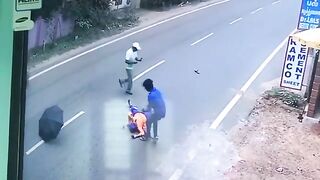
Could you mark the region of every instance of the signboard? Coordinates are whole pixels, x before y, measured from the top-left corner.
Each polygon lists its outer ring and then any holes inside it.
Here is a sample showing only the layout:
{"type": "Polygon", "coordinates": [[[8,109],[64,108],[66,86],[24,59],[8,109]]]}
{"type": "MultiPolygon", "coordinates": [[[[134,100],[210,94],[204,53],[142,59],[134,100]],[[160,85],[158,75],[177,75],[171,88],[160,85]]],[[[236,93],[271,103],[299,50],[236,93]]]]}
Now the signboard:
{"type": "Polygon", "coordinates": [[[42,6],[42,0],[16,0],[16,11],[25,11],[35,9],[40,9],[42,6]]]}
{"type": "Polygon", "coordinates": [[[30,19],[31,17],[31,11],[14,11],[13,16],[13,27],[14,31],[18,31],[31,30],[33,28],[34,24],[34,22],[30,19]]]}
{"type": "Polygon", "coordinates": [[[302,86],[302,83],[304,76],[306,65],[308,54],[309,48],[305,45],[303,45],[298,42],[293,41],[291,36],[290,35],[288,42],[282,73],[280,86],[297,90],[301,90],[302,86]]]}
{"type": "Polygon", "coordinates": [[[320,25],[320,2],[319,4],[318,0],[302,0],[298,25],[297,29],[300,30],[304,30],[316,28],[320,25]]]}

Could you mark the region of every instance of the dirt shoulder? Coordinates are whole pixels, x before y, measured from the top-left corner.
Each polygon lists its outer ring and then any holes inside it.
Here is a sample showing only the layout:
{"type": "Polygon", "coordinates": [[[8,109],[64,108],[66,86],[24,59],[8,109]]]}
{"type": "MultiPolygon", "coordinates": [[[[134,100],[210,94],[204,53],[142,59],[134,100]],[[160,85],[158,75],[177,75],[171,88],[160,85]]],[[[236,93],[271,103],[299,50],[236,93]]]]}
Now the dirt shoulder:
{"type": "Polygon", "coordinates": [[[266,96],[265,95],[256,101],[258,102],[250,114],[246,123],[234,127],[231,132],[231,139],[238,151],[241,160],[225,173],[226,179],[246,180],[269,179],[267,180],[295,179],[299,180],[306,179],[311,179],[313,180],[320,179],[320,125],[317,121],[305,118],[301,124],[297,117],[302,112],[302,108],[294,108],[285,104],[278,98],[266,96]]]}

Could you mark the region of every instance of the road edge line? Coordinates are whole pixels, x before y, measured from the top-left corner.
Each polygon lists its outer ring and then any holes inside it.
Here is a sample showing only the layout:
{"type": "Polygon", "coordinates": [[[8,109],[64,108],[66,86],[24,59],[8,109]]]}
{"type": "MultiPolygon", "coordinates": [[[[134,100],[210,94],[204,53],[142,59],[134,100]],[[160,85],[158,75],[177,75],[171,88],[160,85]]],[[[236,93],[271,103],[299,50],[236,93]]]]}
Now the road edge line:
{"type": "Polygon", "coordinates": [[[161,61],[147,69],[135,77],[134,76],[133,81],[135,81],[144,75],[152,70],[165,62],[165,60],[163,60],[161,61]]]}
{"type": "MultiPolygon", "coordinates": [[[[61,129],[62,129],[68,125],[73,121],[84,114],[86,113],[83,111],[81,111],[79,112],[71,118],[70,119],[66,121],[61,129]]],[[[44,140],[42,140],[40,141],[33,146],[27,151],[26,152],[26,153],[24,154],[29,155],[39,147],[43,144],[44,144],[44,140]]]]}
{"type": "Polygon", "coordinates": [[[237,93],[227,105],[219,114],[217,117],[210,126],[210,129],[217,129],[222,122],[226,116],[237,103],[241,98],[243,95],[254,81],[261,73],[264,69],[279,51],[285,44],[288,40],[287,38],[291,35],[297,30],[295,29],[275,48],[272,52],[264,61],[258,68],[254,73],[242,87],[241,86],[240,93],[237,93]]]}

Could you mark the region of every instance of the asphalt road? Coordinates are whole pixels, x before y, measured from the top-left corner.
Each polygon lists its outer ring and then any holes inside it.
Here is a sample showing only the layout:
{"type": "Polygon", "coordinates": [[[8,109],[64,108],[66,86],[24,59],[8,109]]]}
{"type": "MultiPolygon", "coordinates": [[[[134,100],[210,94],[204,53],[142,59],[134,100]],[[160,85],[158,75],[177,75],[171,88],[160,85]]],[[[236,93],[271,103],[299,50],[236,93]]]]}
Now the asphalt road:
{"type": "Polygon", "coordinates": [[[59,105],[64,111],[65,122],[78,114],[77,118],[64,128],[56,140],[42,145],[24,157],[24,180],[93,180],[112,179],[137,180],[169,179],[171,172],[162,173],[158,167],[167,160],[166,155],[188,136],[190,127],[201,124],[207,121],[213,121],[242,86],[269,55],[293,30],[296,26],[300,6],[300,2],[285,0],[276,1],[270,0],[259,1],[255,0],[230,0],[156,26],[96,50],[45,73],[31,80],[27,92],[25,139],[25,148],[26,152],[41,140],[38,135],[38,121],[44,109],[52,105],[59,105]],[[147,94],[141,85],[145,78],[153,79],[156,87],[162,91],[167,105],[167,117],[159,122],[159,133],[160,139],[158,143],[135,141],[131,140],[127,129],[123,128],[127,120],[127,99],[129,98],[137,105],[143,108],[147,103],[147,94]],[[133,41],[139,41],[143,49],[139,54],[145,59],[135,67],[134,74],[138,75],[162,60],[166,61],[134,81],[133,96],[125,95],[124,90],[119,87],[118,78],[125,77],[125,69],[124,58],[125,52],[133,41]],[[193,73],[195,69],[199,70],[200,74],[193,73]]]}

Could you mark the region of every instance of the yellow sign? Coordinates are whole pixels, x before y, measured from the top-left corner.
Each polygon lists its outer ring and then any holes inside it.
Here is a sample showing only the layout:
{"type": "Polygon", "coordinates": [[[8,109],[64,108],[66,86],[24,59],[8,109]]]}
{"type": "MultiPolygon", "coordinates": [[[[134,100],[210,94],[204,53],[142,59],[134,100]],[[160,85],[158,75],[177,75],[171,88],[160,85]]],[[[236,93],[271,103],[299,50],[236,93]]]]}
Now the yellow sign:
{"type": "Polygon", "coordinates": [[[16,0],[16,11],[25,11],[35,9],[40,9],[42,6],[42,0],[16,0]]]}

